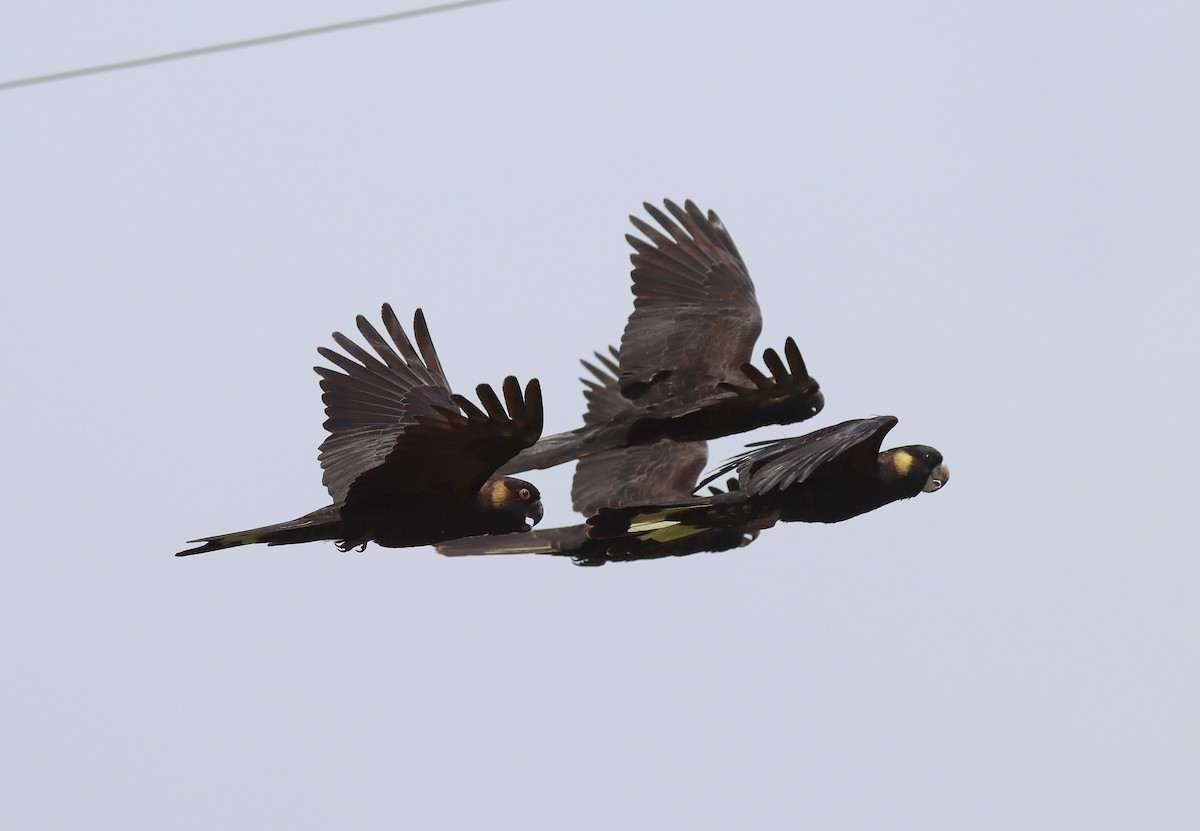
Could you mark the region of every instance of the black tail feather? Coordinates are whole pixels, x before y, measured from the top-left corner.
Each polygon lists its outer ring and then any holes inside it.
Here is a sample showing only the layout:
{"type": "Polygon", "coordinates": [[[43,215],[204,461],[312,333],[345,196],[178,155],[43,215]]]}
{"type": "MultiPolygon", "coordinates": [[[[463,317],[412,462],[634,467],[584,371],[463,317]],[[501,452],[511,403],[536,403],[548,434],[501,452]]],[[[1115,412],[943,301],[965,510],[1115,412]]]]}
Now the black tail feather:
{"type": "Polygon", "coordinates": [[[343,537],[340,515],[335,507],[329,506],[291,521],[249,530],[206,537],[188,541],[192,543],[205,543],[198,547],[177,552],[175,556],[182,557],[251,544],[262,543],[269,545],[291,544],[323,540],[337,540],[343,537]]]}

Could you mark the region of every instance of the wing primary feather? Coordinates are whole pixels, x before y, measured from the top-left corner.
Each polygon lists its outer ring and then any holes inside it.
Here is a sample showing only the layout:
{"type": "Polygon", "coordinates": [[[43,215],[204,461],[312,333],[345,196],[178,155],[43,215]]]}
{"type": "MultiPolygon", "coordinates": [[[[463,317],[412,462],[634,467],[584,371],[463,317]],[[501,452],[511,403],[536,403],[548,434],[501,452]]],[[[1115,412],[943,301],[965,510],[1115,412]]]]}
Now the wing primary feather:
{"type": "MultiPolygon", "coordinates": [[[[445,406],[435,404],[431,407],[437,414],[443,417],[446,422],[455,425],[468,425],[469,419],[460,412],[445,406]]],[[[418,420],[426,416],[417,416],[418,420]]]]}
{"type": "Polygon", "coordinates": [[[317,348],[317,350],[320,355],[348,373],[361,372],[363,368],[360,364],[333,350],[323,346],[317,348]]]}
{"type": "Polygon", "coordinates": [[[584,359],[580,360],[581,365],[595,376],[595,379],[580,378],[579,380],[593,389],[597,389],[602,388],[603,384],[597,382],[596,378],[602,383],[606,376],[605,373],[593,364],[584,359]]]}
{"type": "Polygon", "coordinates": [[[777,352],[772,348],[767,348],[763,354],[763,360],[777,382],[787,379],[788,374],[787,369],[777,352]]]}
{"type": "MultiPolygon", "coordinates": [[[[347,393],[351,394],[356,401],[369,399],[389,404],[397,402],[397,390],[394,381],[382,375],[370,372],[360,367],[353,376],[344,374],[326,367],[313,367],[323,380],[318,383],[326,396],[336,396],[340,399],[347,393]]],[[[323,396],[327,407],[336,405],[323,396]]]]}
{"type": "MultiPolygon", "coordinates": [[[[638,249],[640,253],[648,255],[662,253],[664,248],[669,249],[672,245],[672,240],[664,233],[638,217],[631,215],[630,219],[635,228],[647,237],[650,244],[631,235],[627,235],[627,239],[638,249]],[[634,244],[635,239],[640,245],[634,244]]],[[[648,203],[643,203],[652,214],[663,216],[659,211],[648,203]]],[[[664,216],[663,220],[669,225],[673,225],[664,216]]]]}
{"type": "Polygon", "coordinates": [[[642,266],[651,266],[675,277],[690,282],[699,282],[704,280],[703,273],[697,270],[696,264],[714,265],[715,261],[704,249],[664,216],[662,220],[668,228],[673,229],[671,239],[648,225],[641,229],[658,246],[644,249],[630,257],[639,271],[642,266]]]}
{"type": "MultiPolygon", "coordinates": [[[[704,243],[720,245],[713,239],[702,217],[697,221],[674,202],[668,199],[663,203],[678,222],[665,225],[679,246],[698,261],[714,265],[718,263],[704,243]]],[[[660,214],[658,218],[660,222],[666,219],[660,214]]]]}
{"type": "Polygon", "coordinates": [[[597,358],[609,371],[613,376],[615,380],[619,375],[619,351],[615,346],[611,345],[609,347],[610,358],[600,353],[595,353],[597,358]]]}
{"type": "Polygon", "coordinates": [[[529,418],[521,388],[515,376],[507,376],[504,380],[502,386],[505,403],[507,407],[509,420],[521,427],[525,426],[528,422],[529,418]]]}
{"type": "Polygon", "coordinates": [[[544,424],[543,400],[540,382],[537,378],[533,378],[527,384],[525,390],[525,408],[530,417],[529,429],[534,441],[542,434],[544,424]]]}
{"type": "MultiPolygon", "coordinates": [[[[364,376],[364,371],[374,376],[383,378],[389,385],[394,384],[393,375],[398,376],[406,383],[412,385],[420,382],[417,376],[403,363],[390,367],[340,332],[334,332],[332,336],[336,343],[360,363],[347,365],[333,358],[333,353],[323,347],[318,347],[318,352],[348,371],[356,378],[364,376]]],[[[366,321],[360,316],[359,320],[366,321]]]]}
{"type": "Polygon", "coordinates": [[[478,384],[476,388],[476,395],[480,400],[490,420],[503,423],[508,421],[508,415],[493,388],[487,384],[478,384]]]}
{"type": "Polygon", "coordinates": [[[741,366],[742,373],[760,390],[768,390],[771,386],[771,380],[752,364],[747,362],[741,366]]]}
{"type": "Polygon", "coordinates": [[[419,349],[424,358],[424,362],[447,389],[451,389],[435,348],[422,310],[418,308],[414,315],[414,335],[419,349]]]}
{"type": "Polygon", "coordinates": [[[356,319],[357,326],[367,343],[372,347],[387,366],[394,370],[408,370],[408,366],[404,363],[387,341],[364,316],[360,315],[356,319]]]}
{"type": "Polygon", "coordinates": [[[435,376],[430,372],[412,344],[390,304],[384,303],[381,310],[381,316],[386,330],[399,350],[404,361],[411,367],[419,367],[429,375],[428,381],[445,387],[444,378],[435,376]]]}
{"type": "Polygon", "coordinates": [[[801,353],[794,339],[789,336],[785,343],[785,356],[791,369],[793,375],[800,379],[805,379],[809,377],[807,369],[801,353]]]}
{"type": "Polygon", "coordinates": [[[329,393],[336,389],[344,393],[349,388],[356,397],[368,389],[378,390],[384,398],[395,398],[398,377],[404,386],[414,386],[417,382],[413,376],[391,373],[375,368],[383,366],[375,361],[371,366],[357,363],[335,351],[322,347],[318,347],[319,354],[346,372],[340,373],[325,367],[313,367],[325,380],[321,382],[322,389],[329,393]]]}
{"type": "MultiPolygon", "coordinates": [[[[617,362],[600,352],[594,352],[593,355],[598,363],[604,366],[603,370],[584,358],[579,362],[594,375],[596,380],[584,379],[579,379],[600,389],[610,383],[616,384],[620,371],[617,362]]],[[[614,358],[619,354],[615,348],[610,345],[609,349],[614,358]]]]}
{"type": "MultiPolygon", "coordinates": [[[[664,213],[655,206],[648,202],[642,204],[647,211],[677,243],[683,244],[685,238],[685,234],[683,230],[664,213]]],[[[665,203],[673,213],[679,209],[669,200],[665,200],[665,203]]]]}
{"type": "Polygon", "coordinates": [[[710,239],[714,234],[716,238],[714,241],[732,255],[744,268],[744,262],[728,230],[716,212],[712,210],[707,211],[707,222],[705,222],[703,213],[690,199],[685,201],[685,207],[701,227],[711,229],[710,239]]]}
{"type": "Polygon", "coordinates": [[[686,233],[696,240],[704,239],[715,244],[719,244],[719,240],[713,240],[712,235],[703,215],[690,200],[685,201],[685,206],[690,206],[691,210],[682,209],[671,200],[667,199],[663,202],[686,233]]]}
{"type": "MultiPolygon", "coordinates": [[[[334,331],[332,335],[333,340],[351,357],[355,359],[368,368],[380,368],[385,365],[375,356],[364,349],[354,341],[340,332],[334,331]]],[[[365,318],[359,316],[358,320],[364,322],[365,318]]]]}
{"type": "Polygon", "coordinates": [[[453,401],[463,412],[468,419],[472,421],[487,421],[487,415],[474,404],[471,400],[460,394],[452,393],[450,397],[453,401]]]}

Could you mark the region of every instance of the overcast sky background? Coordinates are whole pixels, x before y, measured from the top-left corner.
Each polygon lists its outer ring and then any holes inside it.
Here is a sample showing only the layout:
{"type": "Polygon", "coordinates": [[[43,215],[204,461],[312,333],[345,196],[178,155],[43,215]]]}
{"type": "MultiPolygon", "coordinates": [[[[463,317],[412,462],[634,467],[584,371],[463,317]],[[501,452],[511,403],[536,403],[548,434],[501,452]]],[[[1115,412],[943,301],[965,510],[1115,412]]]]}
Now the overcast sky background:
{"type": "MultiPolygon", "coordinates": [[[[258,49],[0,93],[0,204],[6,457],[4,576],[0,596],[0,825],[6,828],[563,828],[1200,828],[1200,684],[1195,433],[1200,259],[1200,11],[1194,3],[510,2],[258,49]],[[947,488],[836,526],[779,525],[744,550],[585,570],[553,557],[442,558],[429,548],[341,554],[330,544],[247,548],[178,561],[185,540],[291,518],[327,503],[315,451],[322,438],[316,347],[389,300],[406,321],[423,306],[451,381],[462,391],[511,373],[544,381],[548,432],[576,426],[582,407],[577,359],[618,340],[630,308],[626,215],[664,197],[691,198],[724,218],[751,269],[766,319],[759,350],[795,335],[829,402],[817,420],[714,443],[714,464],[754,441],[884,412],[901,419],[885,445],[930,443],[954,470],[947,488]]],[[[113,2],[6,3],[0,10],[0,79],[24,76],[400,10],[384,2],[113,2]]],[[[545,493],[547,527],[571,522],[568,467],[531,476],[545,493]]]]}

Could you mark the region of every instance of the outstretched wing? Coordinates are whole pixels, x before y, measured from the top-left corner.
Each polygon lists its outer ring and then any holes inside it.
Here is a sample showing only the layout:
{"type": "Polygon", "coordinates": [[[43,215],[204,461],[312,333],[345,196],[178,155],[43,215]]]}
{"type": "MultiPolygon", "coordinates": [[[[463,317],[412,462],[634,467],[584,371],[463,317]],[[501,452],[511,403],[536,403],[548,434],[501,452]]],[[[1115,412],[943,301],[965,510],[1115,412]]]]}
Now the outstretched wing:
{"type": "MultiPolygon", "coordinates": [[[[726,228],[713,211],[705,215],[689,199],[682,208],[666,199],[667,214],[646,202],[645,209],[663,230],[635,217],[629,218],[649,241],[627,234],[632,247],[634,310],[629,317],[616,358],[616,388],[622,397],[608,396],[608,380],[602,379],[597,391],[606,394],[603,410],[589,409],[584,427],[546,437],[504,467],[505,474],[549,467],[614,448],[649,445],[668,437],[682,443],[702,441],[771,424],[799,422],[819,413],[825,403],[818,384],[809,374],[795,340],[788,338],[782,356],[771,348],[762,353],[770,376],[748,362],[761,328],[761,313],[747,269],[726,228]]],[[[577,479],[576,506],[591,507],[612,503],[597,500],[592,484],[621,480],[641,482],[640,469],[665,464],[682,478],[691,464],[704,465],[697,445],[687,450],[671,448],[665,460],[654,450],[600,460],[586,479],[577,479]]],[[[643,498],[678,499],[678,487],[643,498]]]]}
{"type": "Polygon", "coordinates": [[[874,469],[883,438],[898,421],[894,416],[879,416],[871,418],[851,420],[798,437],[754,443],[746,446],[752,449],[730,460],[701,482],[700,487],[736,470],[741,492],[749,498],[773,490],[781,490],[806,480],[824,466],[835,463],[861,469],[865,473],[874,469]]]}
{"type": "Polygon", "coordinates": [[[344,371],[340,372],[326,367],[313,367],[320,377],[327,419],[323,424],[329,435],[320,446],[319,460],[324,471],[323,482],[336,503],[343,501],[352,483],[359,475],[381,464],[406,426],[414,424],[416,411],[431,415],[436,407],[455,408],[449,387],[420,309],[414,315],[414,333],[422,350],[420,355],[412,345],[389,304],[382,305],[382,319],[396,349],[361,314],[356,321],[361,334],[378,355],[374,355],[337,331],[331,337],[347,354],[319,346],[318,353],[344,371]]]}
{"type": "Polygon", "coordinates": [[[698,401],[725,394],[719,384],[742,381],[741,366],[748,362],[761,329],[761,313],[749,273],[726,228],[714,212],[704,215],[692,201],[686,201],[682,209],[670,200],[663,202],[671,218],[649,203],[643,205],[662,230],[633,215],[629,219],[647,240],[628,234],[626,238],[635,251],[631,256],[635,304],[623,334],[619,356],[622,395],[644,406],[667,400],[678,402],[698,401]]]}
{"type": "MultiPolygon", "coordinates": [[[[572,503],[575,510],[587,516],[604,507],[678,500],[686,497],[691,493],[708,457],[706,442],[678,442],[664,439],[652,443],[605,451],[582,457],[577,465],[572,488],[572,503]]],[[[621,394],[618,382],[617,352],[610,347],[611,358],[600,353],[594,353],[599,365],[581,361],[594,377],[581,379],[585,386],[587,409],[584,415],[584,425],[594,426],[606,424],[631,405],[621,394]]]]}
{"type": "Polygon", "coordinates": [[[382,318],[390,343],[361,315],[357,320],[358,329],[376,355],[336,332],[333,339],[347,354],[322,347],[319,352],[343,372],[317,366],[326,407],[328,437],[320,447],[325,484],[336,503],[359,504],[411,494],[442,494],[460,500],[472,498],[497,468],[540,437],[543,416],[540,386],[532,379],[523,392],[511,375],[503,384],[504,404],[488,384],[476,387],[483,409],[451,391],[421,311],[416,311],[413,329],[418,348],[414,348],[389,305],[383,305],[382,318]]]}

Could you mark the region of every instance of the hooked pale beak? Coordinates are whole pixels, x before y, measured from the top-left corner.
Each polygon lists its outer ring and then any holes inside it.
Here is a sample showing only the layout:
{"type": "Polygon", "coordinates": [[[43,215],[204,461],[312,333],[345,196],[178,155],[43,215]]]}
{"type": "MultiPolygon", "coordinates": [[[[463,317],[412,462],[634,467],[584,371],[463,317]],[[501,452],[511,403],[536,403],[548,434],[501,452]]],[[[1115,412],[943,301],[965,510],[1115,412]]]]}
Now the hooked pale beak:
{"type": "Polygon", "coordinates": [[[544,508],[540,499],[528,505],[526,512],[526,517],[531,520],[531,525],[525,530],[530,530],[544,517],[544,508]]]}
{"type": "Polygon", "coordinates": [[[925,492],[933,492],[938,490],[948,482],[950,474],[949,467],[943,462],[935,467],[931,472],[925,484],[922,489],[925,492]]]}

